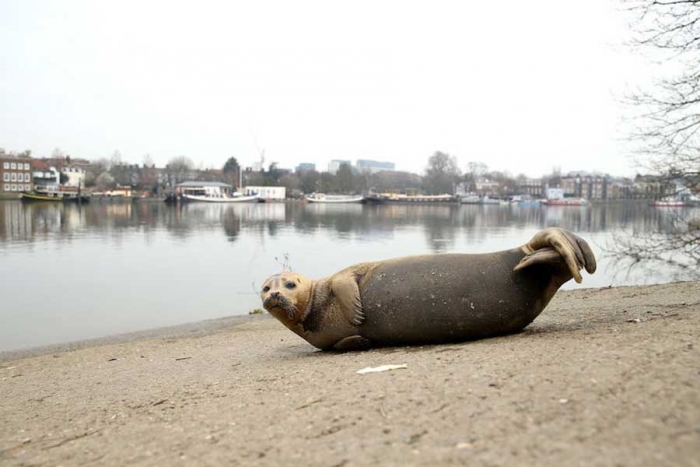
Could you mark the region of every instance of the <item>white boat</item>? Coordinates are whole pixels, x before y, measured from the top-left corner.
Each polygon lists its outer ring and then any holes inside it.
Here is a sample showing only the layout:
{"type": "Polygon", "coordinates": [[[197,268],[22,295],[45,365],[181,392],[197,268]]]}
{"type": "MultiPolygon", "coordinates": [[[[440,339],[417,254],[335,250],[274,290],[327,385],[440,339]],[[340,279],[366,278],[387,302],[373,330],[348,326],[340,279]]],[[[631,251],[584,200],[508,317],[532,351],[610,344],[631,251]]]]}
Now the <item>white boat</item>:
{"type": "Polygon", "coordinates": [[[342,195],[328,195],[320,193],[315,193],[306,197],[306,200],[311,203],[327,203],[331,204],[342,203],[360,203],[364,201],[364,196],[342,195]]]}
{"type": "Polygon", "coordinates": [[[510,204],[502,200],[485,196],[481,197],[477,195],[465,195],[460,198],[460,204],[468,204],[487,205],[510,204]]]}
{"type": "Polygon", "coordinates": [[[183,200],[200,202],[219,203],[236,203],[257,201],[260,198],[256,195],[246,196],[243,195],[233,196],[221,194],[213,194],[197,195],[185,193],[181,195],[183,200]]]}
{"type": "Polygon", "coordinates": [[[465,195],[460,198],[460,203],[463,204],[480,204],[481,198],[477,195],[465,195]]]}
{"type": "Polygon", "coordinates": [[[538,206],[541,204],[540,200],[531,198],[529,195],[516,195],[511,198],[510,204],[514,205],[523,206],[538,206]]]}
{"type": "Polygon", "coordinates": [[[187,181],[176,186],[175,200],[179,194],[181,201],[189,201],[215,203],[236,203],[257,201],[259,198],[258,192],[251,195],[245,195],[240,192],[233,191],[231,186],[221,182],[187,181]]]}
{"type": "Polygon", "coordinates": [[[480,200],[480,204],[487,205],[497,205],[501,204],[501,200],[496,198],[490,198],[489,196],[485,196],[480,200]]]}
{"type": "Polygon", "coordinates": [[[654,207],[684,207],[688,204],[684,201],[679,199],[670,198],[658,200],[652,202],[651,205],[654,207]]]}

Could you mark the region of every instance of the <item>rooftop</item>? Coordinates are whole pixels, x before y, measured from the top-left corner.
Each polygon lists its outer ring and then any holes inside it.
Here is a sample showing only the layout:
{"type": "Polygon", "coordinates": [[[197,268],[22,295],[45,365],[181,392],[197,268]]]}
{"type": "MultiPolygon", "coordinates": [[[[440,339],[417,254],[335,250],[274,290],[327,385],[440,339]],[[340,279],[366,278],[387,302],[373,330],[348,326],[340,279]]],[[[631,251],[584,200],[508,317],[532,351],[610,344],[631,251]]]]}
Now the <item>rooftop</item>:
{"type": "Polygon", "coordinates": [[[230,189],[231,185],[224,183],[220,182],[200,181],[189,181],[178,184],[177,187],[229,187],[230,189]]]}

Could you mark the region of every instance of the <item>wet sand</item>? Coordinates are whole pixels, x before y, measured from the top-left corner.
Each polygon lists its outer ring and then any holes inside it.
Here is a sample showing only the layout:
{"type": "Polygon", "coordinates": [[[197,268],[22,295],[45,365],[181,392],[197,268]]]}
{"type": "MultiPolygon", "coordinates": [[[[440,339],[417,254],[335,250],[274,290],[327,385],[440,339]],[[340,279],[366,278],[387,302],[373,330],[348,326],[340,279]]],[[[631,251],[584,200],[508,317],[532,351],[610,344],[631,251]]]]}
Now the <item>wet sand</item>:
{"type": "Polygon", "coordinates": [[[545,312],[523,332],[512,336],[451,345],[385,349],[343,354],[320,353],[269,317],[222,320],[0,356],[0,465],[405,465],[450,465],[495,466],[532,465],[571,466],[698,465],[700,446],[700,281],[645,287],[627,287],[559,292],[545,312]],[[356,370],[387,364],[405,364],[408,368],[360,376],[356,370]]]}

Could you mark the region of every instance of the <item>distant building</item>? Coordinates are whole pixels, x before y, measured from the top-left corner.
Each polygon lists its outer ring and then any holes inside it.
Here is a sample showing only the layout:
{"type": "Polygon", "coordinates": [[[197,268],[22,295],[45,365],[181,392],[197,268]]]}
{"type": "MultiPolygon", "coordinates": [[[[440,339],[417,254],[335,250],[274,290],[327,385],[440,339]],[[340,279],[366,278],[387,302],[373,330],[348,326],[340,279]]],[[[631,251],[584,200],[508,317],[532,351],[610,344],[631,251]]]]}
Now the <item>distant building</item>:
{"type": "Polygon", "coordinates": [[[351,161],[347,160],[331,160],[328,165],[328,172],[331,174],[335,175],[339,169],[341,165],[345,164],[349,166],[352,166],[351,161]]]}
{"type": "Polygon", "coordinates": [[[2,154],[0,157],[0,197],[9,198],[17,198],[22,191],[32,191],[31,159],[14,157],[10,155],[2,154]]]}
{"type": "Polygon", "coordinates": [[[650,175],[637,175],[634,180],[633,189],[635,198],[641,198],[656,199],[661,198],[664,194],[664,185],[658,176],[650,175]]]}
{"type": "Polygon", "coordinates": [[[316,165],[313,163],[300,163],[296,168],[296,172],[300,174],[305,172],[316,171],[316,165]]]}
{"type": "Polygon", "coordinates": [[[476,193],[480,195],[498,196],[500,194],[501,184],[497,182],[484,177],[479,177],[475,179],[474,184],[476,193]]]}
{"type": "Polygon", "coordinates": [[[533,197],[538,198],[543,196],[543,181],[540,179],[530,179],[527,178],[518,180],[516,186],[516,190],[517,194],[524,195],[529,195],[533,197]]]}
{"type": "Polygon", "coordinates": [[[627,178],[615,178],[611,180],[609,185],[608,190],[611,196],[610,200],[611,199],[634,199],[634,184],[632,180],[627,178]]]}
{"type": "Polygon", "coordinates": [[[72,187],[81,188],[85,187],[85,181],[86,173],[85,169],[80,167],[74,166],[65,166],[61,172],[67,179],[64,184],[65,186],[72,187]]]}
{"type": "Polygon", "coordinates": [[[55,167],[51,166],[46,162],[41,160],[33,160],[31,165],[32,169],[32,177],[35,188],[40,191],[53,192],[58,190],[60,183],[60,172],[55,167]]]}
{"type": "Polygon", "coordinates": [[[103,192],[93,192],[93,196],[102,196],[110,198],[130,198],[133,196],[133,192],[132,187],[128,186],[121,186],[117,185],[114,189],[106,190],[103,192]]]}
{"type": "Polygon", "coordinates": [[[579,174],[571,173],[561,178],[561,187],[565,197],[582,198],[592,200],[604,200],[613,199],[613,191],[610,185],[611,180],[608,175],[588,174],[584,172],[579,174]]]}
{"type": "Polygon", "coordinates": [[[564,190],[561,188],[547,188],[546,191],[546,198],[549,200],[562,200],[565,198],[564,194],[564,190]]]}
{"type": "Polygon", "coordinates": [[[391,171],[395,170],[395,164],[391,162],[384,162],[378,161],[361,159],[356,162],[356,169],[361,173],[367,173],[372,174],[377,173],[381,171],[391,171]]]}

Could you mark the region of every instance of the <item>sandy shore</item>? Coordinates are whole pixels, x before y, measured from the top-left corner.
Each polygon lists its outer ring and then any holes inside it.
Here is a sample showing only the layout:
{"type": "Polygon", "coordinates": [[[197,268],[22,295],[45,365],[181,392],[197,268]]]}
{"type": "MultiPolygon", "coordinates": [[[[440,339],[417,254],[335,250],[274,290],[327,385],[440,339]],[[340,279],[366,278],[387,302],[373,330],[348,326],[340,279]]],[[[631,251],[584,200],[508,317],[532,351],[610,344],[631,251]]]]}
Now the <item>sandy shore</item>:
{"type": "Polygon", "coordinates": [[[396,348],[344,354],[319,353],[269,317],[215,322],[183,332],[148,333],[137,338],[96,342],[39,354],[5,355],[0,362],[0,459],[1,465],[397,465],[460,464],[476,466],[550,465],[555,466],[697,466],[700,453],[700,282],[560,292],[534,324],[518,335],[455,345],[396,348]],[[407,369],[364,375],[355,372],[363,367],[406,363],[407,369]]]}

